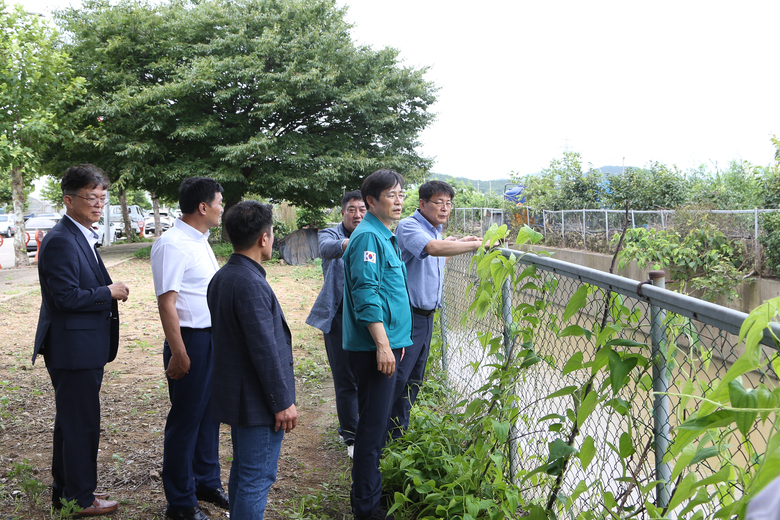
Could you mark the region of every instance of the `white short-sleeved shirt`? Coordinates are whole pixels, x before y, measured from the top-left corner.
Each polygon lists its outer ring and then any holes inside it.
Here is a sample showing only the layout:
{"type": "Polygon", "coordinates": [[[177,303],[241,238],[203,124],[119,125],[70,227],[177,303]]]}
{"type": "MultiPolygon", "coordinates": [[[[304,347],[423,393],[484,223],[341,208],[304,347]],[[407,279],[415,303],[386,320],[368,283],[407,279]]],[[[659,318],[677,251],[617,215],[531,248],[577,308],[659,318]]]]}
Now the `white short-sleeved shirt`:
{"type": "Polygon", "coordinates": [[[170,291],[178,292],[176,307],[180,327],[199,328],[211,328],[211,319],[206,297],[209,282],[219,268],[214,254],[208,242],[209,232],[203,233],[185,223],[182,219],[177,219],[174,226],[154,242],[151,252],[151,262],[155,291],[157,297],[170,291]]]}

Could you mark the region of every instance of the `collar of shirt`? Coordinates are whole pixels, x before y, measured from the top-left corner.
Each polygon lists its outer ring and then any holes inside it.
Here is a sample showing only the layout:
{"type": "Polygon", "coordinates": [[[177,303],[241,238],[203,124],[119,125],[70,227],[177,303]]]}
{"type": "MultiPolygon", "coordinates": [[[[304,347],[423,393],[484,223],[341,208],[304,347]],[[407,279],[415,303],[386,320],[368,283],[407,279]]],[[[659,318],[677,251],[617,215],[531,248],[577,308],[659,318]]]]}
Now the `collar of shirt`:
{"type": "Polygon", "coordinates": [[[436,237],[440,235],[443,229],[443,225],[433,226],[420,212],[418,208],[412,215],[412,217],[423,225],[426,229],[430,231],[432,235],[436,237]]]}
{"type": "Polygon", "coordinates": [[[347,230],[342,221],[339,225],[339,231],[342,233],[345,238],[350,238],[352,232],[348,231],[347,230]]]}
{"type": "Polygon", "coordinates": [[[175,227],[179,227],[179,229],[192,238],[196,240],[202,240],[207,241],[210,234],[210,230],[208,230],[204,233],[202,233],[179,218],[176,220],[175,227]]]}
{"type": "Polygon", "coordinates": [[[84,226],[68,215],[66,213],[65,217],[69,218],[73,223],[77,225],[78,229],[82,232],[88,243],[93,252],[95,251],[95,246],[98,241],[98,236],[96,232],[92,229],[84,226]]]}
{"type": "Polygon", "coordinates": [[[391,239],[394,235],[384,224],[381,220],[372,213],[367,212],[361,224],[365,223],[375,228],[383,238],[387,239],[391,239]]]}

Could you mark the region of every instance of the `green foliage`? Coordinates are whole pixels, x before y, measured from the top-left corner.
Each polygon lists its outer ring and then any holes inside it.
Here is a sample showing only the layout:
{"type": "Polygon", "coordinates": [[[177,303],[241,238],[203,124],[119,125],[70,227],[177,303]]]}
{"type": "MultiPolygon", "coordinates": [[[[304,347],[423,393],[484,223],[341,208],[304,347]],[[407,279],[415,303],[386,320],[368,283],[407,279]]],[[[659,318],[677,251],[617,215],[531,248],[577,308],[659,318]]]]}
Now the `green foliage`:
{"type": "Polygon", "coordinates": [[[140,248],[133,252],[133,256],[136,258],[141,259],[150,259],[151,249],[152,246],[150,246],[146,247],[140,248]]]}
{"type": "Polygon", "coordinates": [[[616,209],[624,209],[627,200],[630,204],[630,208],[636,210],[672,209],[687,202],[688,184],[683,174],[674,166],[669,167],[657,162],[651,162],[648,168],[626,168],[624,172],[607,175],[605,180],[608,186],[604,199],[604,207],[616,209]]]}
{"type": "Polygon", "coordinates": [[[20,463],[16,462],[12,464],[11,470],[8,473],[8,478],[21,488],[24,494],[31,503],[36,503],[42,494],[47,488],[45,484],[37,479],[33,476],[34,468],[29,464],[29,460],[25,459],[20,463]]]}
{"type": "Polygon", "coordinates": [[[217,258],[227,260],[233,253],[233,248],[231,242],[216,242],[211,244],[212,249],[214,253],[217,258]]]}
{"type": "Polygon", "coordinates": [[[327,217],[321,208],[305,207],[297,208],[297,220],[296,222],[299,229],[308,226],[314,229],[324,229],[327,225],[327,217]]]}
{"type": "Polygon", "coordinates": [[[769,269],[777,275],[780,274],[780,213],[771,213],[762,215],[761,223],[762,233],[759,237],[759,241],[764,248],[764,253],[766,257],[769,269]]]}
{"type": "Polygon", "coordinates": [[[580,153],[566,151],[561,159],[553,159],[548,168],[543,169],[540,173],[523,177],[516,179],[521,184],[526,186],[525,192],[527,199],[527,205],[539,209],[556,210],[591,208],[603,208],[603,181],[601,173],[590,166],[587,172],[583,172],[580,153]]]}
{"type": "MultiPolygon", "coordinates": [[[[486,358],[492,361],[483,367],[491,371],[483,387],[474,392],[473,397],[457,403],[447,402],[449,391],[440,380],[428,381],[419,397],[407,434],[386,447],[381,465],[386,490],[391,491],[392,506],[389,510],[408,518],[428,519],[441,518],[495,519],[516,517],[520,501],[520,493],[510,476],[509,436],[520,415],[514,391],[524,370],[540,360],[526,343],[516,350],[502,344],[502,338],[480,333],[478,337],[486,358]]],[[[508,229],[494,225],[486,234],[483,246],[473,260],[473,264],[480,273],[488,273],[476,289],[477,297],[470,309],[478,318],[491,313],[501,313],[500,298],[503,282],[508,279],[513,284],[535,279],[536,275],[528,270],[519,275],[515,269],[517,257],[505,258],[493,246],[506,237],[508,229]]],[[[524,322],[516,329],[518,338],[528,337],[538,321],[533,319],[534,311],[526,311],[524,322]]],[[[519,242],[537,242],[542,237],[527,227],[520,232],[519,242]]],[[[441,350],[436,346],[431,349],[434,355],[441,350]]]]}
{"type": "Polygon", "coordinates": [[[343,186],[358,186],[361,178],[380,167],[392,167],[412,177],[428,170],[431,162],[415,153],[418,135],[433,119],[427,108],[435,101],[435,87],[423,78],[426,70],[406,67],[399,62],[397,50],[387,48],[378,50],[353,44],[344,10],[332,0],[293,1],[253,0],[217,0],[152,3],[130,0],[111,3],[99,0],[86,0],[80,9],[67,9],[59,13],[59,21],[72,37],[68,46],[78,71],[89,79],[89,97],[72,108],[79,128],[69,146],[61,148],[55,160],[66,163],[85,156],[103,165],[121,187],[140,187],[164,196],[172,194],[183,177],[208,174],[223,183],[227,208],[249,191],[274,200],[288,200],[299,206],[325,207],[337,205],[343,186]]]}
{"type": "Polygon", "coordinates": [[[275,241],[279,241],[285,238],[289,234],[293,231],[286,223],[280,220],[274,219],[273,228],[274,237],[275,241]]]}
{"type": "MultiPolygon", "coordinates": [[[[707,222],[702,222],[700,227],[691,229],[683,236],[674,231],[638,228],[627,230],[623,247],[619,254],[619,268],[623,269],[633,260],[637,261],[640,269],[650,265],[652,269],[666,269],[670,274],[670,286],[684,293],[701,292],[701,297],[712,302],[721,295],[730,300],[737,296],[736,289],[746,274],[742,266],[744,249],[741,243],[733,241],[707,222]]],[[[613,243],[617,243],[619,236],[613,237],[613,243]]]]}

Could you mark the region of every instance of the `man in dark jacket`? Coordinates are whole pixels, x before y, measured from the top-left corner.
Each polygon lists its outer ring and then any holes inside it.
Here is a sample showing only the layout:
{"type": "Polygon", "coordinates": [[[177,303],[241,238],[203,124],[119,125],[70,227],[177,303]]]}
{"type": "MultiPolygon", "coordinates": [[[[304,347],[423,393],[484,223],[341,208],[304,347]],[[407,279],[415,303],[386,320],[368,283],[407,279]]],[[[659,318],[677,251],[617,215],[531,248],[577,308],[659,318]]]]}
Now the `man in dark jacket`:
{"type": "Polygon", "coordinates": [[[357,384],[350,368],[347,354],[342,345],[344,266],[342,255],[348,244],[351,234],[366,214],[366,208],[360,190],[345,193],[342,199],[342,222],[336,226],[318,231],[319,254],[322,259],[324,283],[305,323],[322,330],[326,351],[333,378],[339,427],[338,432],[346,445],[349,456],[353,457],[354,439],[358,421],[357,398],[357,384]]]}
{"type": "Polygon", "coordinates": [[[107,178],[102,170],[89,163],[68,168],[61,182],[66,215],[44,238],[41,244],[38,266],[42,300],[32,359],[33,364],[38,354],[43,355],[55,392],[56,413],[54,422],[52,472],[52,500],[54,507],[62,507],[62,501],[76,501],[80,509],[79,515],[102,515],[118,509],[118,502],[106,500],[107,496],[95,492],[97,481],[97,458],[100,429],[100,404],[99,395],[105,364],[116,357],[119,339],[118,300],[127,301],[129,288],[122,282],[113,283],[95,247],[98,238],[91,226],[100,219],[106,200],[107,178]]]}
{"type": "Polygon", "coordinates": [[[234,248],[234,253],[227,262],[214,276],[209,284],[207,299],[211,315],[214,350],[214,362],[211,401],[211,412],[214,419],[231,426],[233,457],[229,482],[230,518],[254,520],[263,518],[268,492],[275,479],[283,435],[297,426],[291,335],[278,300],[267,281],[261,262],[271,259],[273,240],[273,223],[271,206],[252,201],[244,201],[232,207],[224,216],[224,228],[234,248]]]}

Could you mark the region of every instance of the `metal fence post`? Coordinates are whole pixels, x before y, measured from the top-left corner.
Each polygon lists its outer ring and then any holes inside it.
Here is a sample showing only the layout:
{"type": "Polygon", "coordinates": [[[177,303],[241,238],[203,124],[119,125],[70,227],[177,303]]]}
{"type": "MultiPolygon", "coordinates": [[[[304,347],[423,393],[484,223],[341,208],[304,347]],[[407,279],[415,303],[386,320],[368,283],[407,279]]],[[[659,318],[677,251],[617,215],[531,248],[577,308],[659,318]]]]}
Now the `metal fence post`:
{"type": "Polygon", "coordinates": [[[449,380],[448,373],[448,344],[446,331],[447,331],[446,308],[446,289],[443,288],[442,293],[442,302],[439,311],[440,315],[441,339],[441,356],[442,370],[445,376],[445,382],[449,380]]]}
{"type": "MultiPolygon", "coordinates": [[[[670,407],[669,396],[664,394],[668,392],[669,384],[667,372],[666,339],[664,323],[667,311],[655,306],[651,306],[651,324],[654,402],[653,407],[653,432],[655,444],[655,462],[656,474],[655,479],[660,481],[656,489],[656,506],[663,509],[670,503],[671,465],[662,461],[668,449],[671,437],[669,420],[670,414],[670,407]]],[[[653,285],[665,289],[665,271],[650,271],[650,278],[653,285]]]]}
{"type": "MultiPolygon", "coordinates": [[[[502,306],[503,328],[503,336],[505,355],[508,358],[512,357],[514,341],[512,334],[512,326],[513,322],[512,309],[512,288],[511,279],[509,276],[504,282],[502,286],[502,306]]],[[[516,448],[515,450],[516,443],[511,440],[517,438],[516,431],[516,425],[513,423],[510,429],[510,442],[508,447],[510,463],[510,481],[514,482],[517,471],[516,448]]]]}
{"type": "Polygon", "coordinates": [[[585,209],[583,209],[582,214],[582,219],[583,239],[583,249],[587,249],[586,238],[586,213],[585,209]]]}
{"type": "Polygon", "coordinates": [[[542,210],[543,221],[543,225],[545,242],[546,242],[547,236],[547,227],[546,214],[546,210],[542,210]]]}
{"type": "Polygon", "coordinates": [[[755,208],[754,219],[754,268],[757,273],[759,273],[759,244],[758,239],[759,231],[758,208],[755,208]]]}
{"type": "Polygon", "coordinates": [[[635,219],[634,210],[631,210],[631,216],[632,228],[634,228],[636,227],[635,223],[635,219]]]}
{"type": "Polygon", "coordinates": [[[565,247],[565,221],[564,212],[562,209],[561,214],[561,226],[562,238],[562,242],[565,247]]]}
{"type": "Polygon", "coordinates": [[[608,220],[609,210],[605,208],[605,220],[606,238],[606,242],[608,248],[609,242],[609,224],[608,220]]]}

